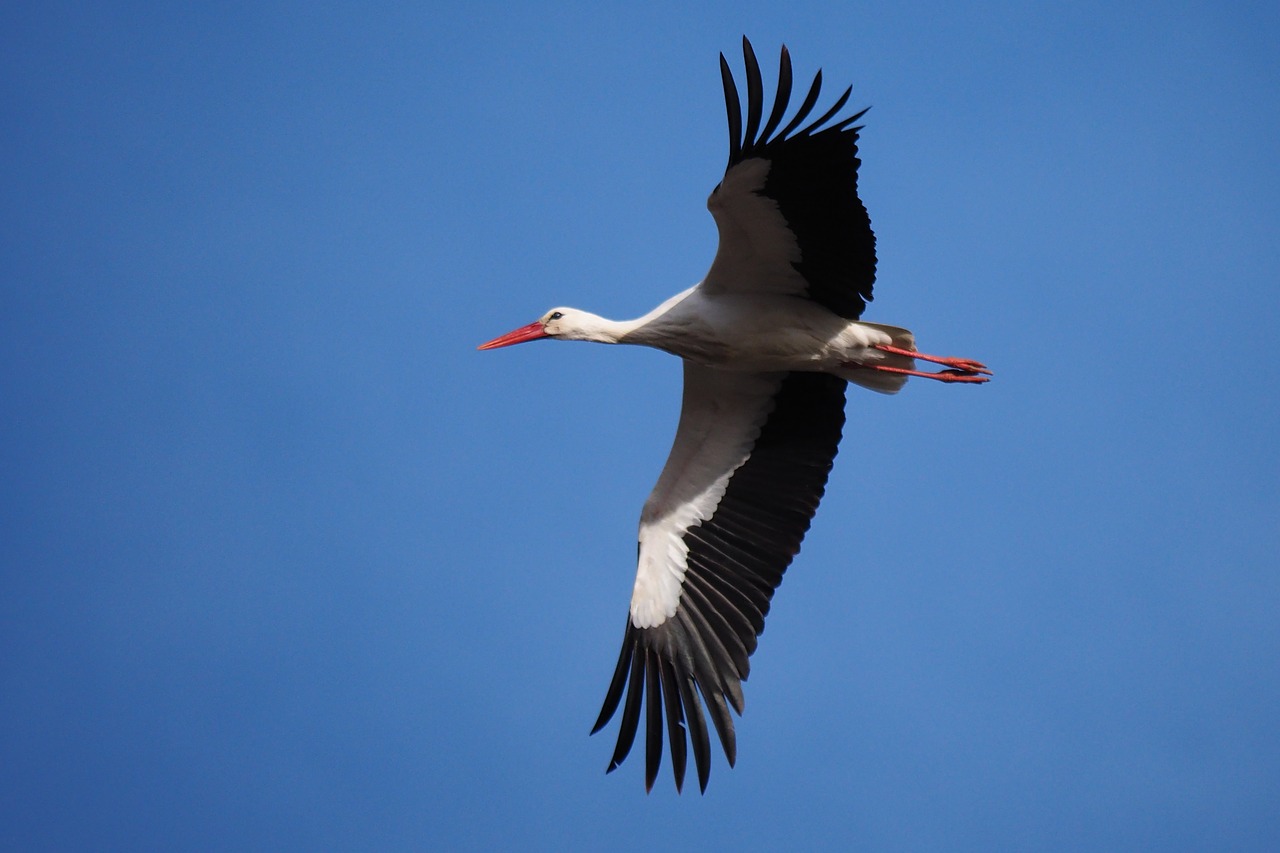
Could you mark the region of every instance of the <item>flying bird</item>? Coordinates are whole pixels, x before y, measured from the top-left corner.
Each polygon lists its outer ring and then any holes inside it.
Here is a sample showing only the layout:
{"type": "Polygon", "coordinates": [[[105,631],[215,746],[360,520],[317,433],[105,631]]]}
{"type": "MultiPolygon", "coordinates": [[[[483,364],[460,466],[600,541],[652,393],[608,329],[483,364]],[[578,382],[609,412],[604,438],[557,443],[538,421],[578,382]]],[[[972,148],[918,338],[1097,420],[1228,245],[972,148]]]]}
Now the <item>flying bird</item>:
{"type": "Polygon", "coordinates": [[[781,51],[776,95],[766,121],[762,76],[753,48],[745,37],[746,118],[729,64],[721,53],[720,66],[730,131],[727,170],[707,201],[720,235],[714,261],[702,282],[671,297],[637,320],[615,321],[569,307],[554,308],[535,321],[479,346],[482,351],[545,338],[653,346],[683,359],[683,404],[671,454],[640,514],[638,564],[620,656],[593,734],[604,728],[621,705],[622,718],[608,773],[628,756],[639,727],[643,699],[646,745],[646,790],[651,790],[661,765],[665,727],[677,792],[682,788],[690,746],[704,793],[711,770],[708,715],[731,767],[736,761],[736,734],[730,709],[743,714],[742,686],[774,593],[801,543],[821,498],[841,439],[847,382],[892,395],[913,375],[951,383],[984,383],[991,372],[977,360],[920,354],[910,330],[858,320],[871,297],[876,265],[875,240],[866,210],[857,194],[857,124],[866,111],[838,118],[852,92],[851,86],[818,118],[808,121],[821,93],[820,70],[795,114],[782,126],[792,91],[792,64],[786,46],[781,51]],[[916,370],[918,360],[942,366],[937,372],[916,370]]]}

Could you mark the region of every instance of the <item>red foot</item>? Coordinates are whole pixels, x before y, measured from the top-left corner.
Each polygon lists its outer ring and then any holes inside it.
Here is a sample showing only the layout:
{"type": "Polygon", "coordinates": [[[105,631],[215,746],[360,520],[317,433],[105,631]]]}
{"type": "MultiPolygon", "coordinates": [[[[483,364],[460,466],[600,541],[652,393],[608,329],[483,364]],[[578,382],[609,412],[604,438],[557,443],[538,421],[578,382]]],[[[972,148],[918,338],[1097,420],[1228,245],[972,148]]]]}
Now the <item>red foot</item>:
{"type": "MultiPolygon", "coordinates": [[[[955,369],[964,374],[981,374],[992,375],[991,371],[983,364],[975,360],[955,357],[944,357],[931,355],[886,345],[873,345],[873,348],[889,353],[938,364],[955,369]]],[[[935,374],[911,374],[918,375],[932,376],[935,374]]]]}

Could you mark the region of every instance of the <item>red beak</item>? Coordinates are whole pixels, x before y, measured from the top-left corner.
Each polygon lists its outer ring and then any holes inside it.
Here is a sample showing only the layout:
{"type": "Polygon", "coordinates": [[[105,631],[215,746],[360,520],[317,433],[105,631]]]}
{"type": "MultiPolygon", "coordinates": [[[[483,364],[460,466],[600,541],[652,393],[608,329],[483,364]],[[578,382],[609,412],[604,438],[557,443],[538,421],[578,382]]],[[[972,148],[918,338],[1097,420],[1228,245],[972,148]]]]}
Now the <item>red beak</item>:
{"type": "Polygon", "coordinates": [[[537,321],[528,325],[523,326],[478,346],[477,350],[485,350],[503,347],[538,339],[547,336],[541,322],[537,321]]]}

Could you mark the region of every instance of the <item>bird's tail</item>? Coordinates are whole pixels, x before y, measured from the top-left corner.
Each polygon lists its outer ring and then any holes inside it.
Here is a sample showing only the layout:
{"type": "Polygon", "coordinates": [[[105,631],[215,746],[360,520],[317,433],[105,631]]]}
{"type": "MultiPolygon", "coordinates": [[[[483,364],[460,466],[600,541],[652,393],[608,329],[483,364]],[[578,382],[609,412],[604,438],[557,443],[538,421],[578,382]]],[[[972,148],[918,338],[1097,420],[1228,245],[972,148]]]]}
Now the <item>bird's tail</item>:
{"type": "MultiPolygon", "coordinates": [[[[901,374],[862,367],[848,369],[842,373],[843,378],[868,389],[887,394],[896,394],[906,383],[908,376],[901,374]]],[[[905,328],[864,322],[860,324],[887,334],[891,339],[890,344],[898,349],[915,350],[915,341],[913,333],[905,328]]],[[[877,351],[873,351],[876,359],[867,363],[910,370],[915,368],[915,360],[904,356],[877,351]]]]}

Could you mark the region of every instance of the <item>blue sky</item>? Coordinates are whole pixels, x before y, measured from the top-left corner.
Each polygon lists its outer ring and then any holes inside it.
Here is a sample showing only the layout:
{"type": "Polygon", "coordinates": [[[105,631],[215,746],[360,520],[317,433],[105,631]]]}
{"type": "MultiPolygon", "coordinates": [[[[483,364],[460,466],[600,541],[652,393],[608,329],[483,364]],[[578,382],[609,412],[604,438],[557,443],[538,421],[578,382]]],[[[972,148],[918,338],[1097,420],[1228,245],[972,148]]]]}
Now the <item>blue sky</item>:
{"type": "Polygon", "coordinates": [[[1274,849],[1280,842],[1280,384],[1269,351],[1280,316],[1280,68],[1275,4],[797,3],[540,5],[218,4],[196,12],[170,4],[10,4],[0,15],[0,535],[0,846],[9,849],[650,849],[659,842],[701,849],[1274,849]],[[667,767],[647,797],[637,756],[606,778],[613,733],[587,738],[616,660],[633,575],[637,514],[669,448],[679,404],[679,363],[657,352],[549,343],[478,354],[475,345],[563,303],[630,318],[701,278],[714,252],[715,228],[703,205],[728,152],[716,54],[736,54],[745,32],[772,71],[778,43],[790,46],[799,78],[822,66],[833,93],[850,81],[865,117],[861,190],[879,239],[879,283],[866,319],[912,327],[923,350],[982,358],[997,374],[981,389],[914,382],[895,398],[851,390],[845,441],[822,510],[776,600],[747,684],[737,769],[715,757],[708,794],[675,797],[667,767]]]}

